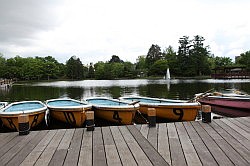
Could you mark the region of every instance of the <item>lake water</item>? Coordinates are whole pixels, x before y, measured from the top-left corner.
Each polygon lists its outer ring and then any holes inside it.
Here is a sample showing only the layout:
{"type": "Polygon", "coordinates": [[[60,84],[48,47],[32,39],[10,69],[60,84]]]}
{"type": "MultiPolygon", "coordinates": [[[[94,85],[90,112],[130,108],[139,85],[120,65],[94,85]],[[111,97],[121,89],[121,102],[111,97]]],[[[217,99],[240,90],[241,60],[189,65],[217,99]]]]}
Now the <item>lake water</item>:
{"type": "Polygon", "coordinates": [[[163,98],[178,99],[189,99],[193,98],[196,93],[201,93],[213,88],[217,90],[224,89],[230,89],[234,88],[247,93],[250,94],[250,79],[234,79],[230,80],[206,79],[201,80],[189,79],[174,79],[169,81],[162,79],[157,80],[141,79],[134,79],[132,80],[94,80],[72,81],[62,81],[42,82],[38,82],[16,83],[12,87],[8,89],[4,88],[0,88],[0,101],[4,101],[11,102],[15,101],[32,100],[37,100],[44,101],[49,99],[67,97],[80,100],[87,97],[98,96],[104,96],[108,97],[117,98],[122,96],[133,95],[153,97],[163,98]]]}
{"type": "MultiPolygon", "coordinates": [[[[114,98],[131,95],[176,99],[192,99],[196,93],[204,92],[213,88],[217,90],[224,89],[230,89],[234,88],[247,93],[250,94],[250,80],[246,79],[242,80],[221,80],[207,79],[203,80],[187,79],[184,80],[176,79],[168,81],[163,79],[156,80],[140,79],[135,79],[133,80],[94,80],[72,81],[63,81],[41,82],[36,82],[16,83],[9,88],[0,88],[0,101],[5,101],[9,102],[29,100],[36,100],[45,101],[49,99],[68,97],[79,100],[89,97],[98,96],[102,96],[114,98]]],[[[67,128],[71,127],[66,124],[58,121],[52,120],[49,129],[67,128]]],[[[95,121],[95,125],[97,126],[118,125],[97,118],[95,121]]],[[[144,119],[141,115],[136,118],[137,119],[136,123],[145,123],[145,116],[144,119]]],[[[47,129],[45,123],[40,126],[36,129],[47,129]]],[[[9,130],[1,127],[0,132],[9,132],[9,130]]],[[[166,122],[166,120],[162,120],[157,118],[157,122],[166,122]]]]}

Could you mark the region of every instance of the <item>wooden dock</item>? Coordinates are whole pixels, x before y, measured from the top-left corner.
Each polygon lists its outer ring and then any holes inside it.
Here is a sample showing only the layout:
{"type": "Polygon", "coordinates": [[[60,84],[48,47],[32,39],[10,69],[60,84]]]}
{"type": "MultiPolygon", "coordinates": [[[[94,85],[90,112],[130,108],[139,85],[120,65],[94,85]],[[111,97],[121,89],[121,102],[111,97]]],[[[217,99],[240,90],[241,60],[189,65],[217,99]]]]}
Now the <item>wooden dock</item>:
{"type": "Polygon", "coordinates": [[[68,129],[53,130],[31,131],[27,136],[19,136],[17,132],[9,133],[0,133],[0,165],[21,165],[25,166],[34,165],[68,165],[72,166],[77,165],[126,165],[130,166],[135,165],[182,165],[227,165],[250,165],[250,117],[234,118],[212,120],[212,123],[192,122],[161,123],[150,129],[147,125],[114,126],[106,127],[96,127],[94,131],[87,131],[86,128],[68,129]]]}

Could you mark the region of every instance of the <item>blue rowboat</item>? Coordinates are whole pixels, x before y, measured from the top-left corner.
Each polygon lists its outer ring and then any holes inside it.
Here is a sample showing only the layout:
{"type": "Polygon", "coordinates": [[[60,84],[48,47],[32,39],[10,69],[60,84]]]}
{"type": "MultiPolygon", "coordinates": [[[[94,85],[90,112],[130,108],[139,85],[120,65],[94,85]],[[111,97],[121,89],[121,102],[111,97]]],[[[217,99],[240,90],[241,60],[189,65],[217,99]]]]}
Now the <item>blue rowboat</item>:
{"type": "Polygon", "coordinates": [[[162,99],[158,98],[143,97],[137,96],[129,96],[127,97],[121,97],[118,99],[123,100],[130,102],[134,102],[138,101],[140,106],[140,112],[144,114],[147,114],[149,108],[154,108],[156,111],[156,116],[158,117],[167,119],[173,121],[194,121],[198,113],[198,111],[201,107],[199,103],[197,102],[190,102],[183,100],[162,99]]]}
{"type": "Polygon", "coordinates": [[[13,130],[18,131],[19,127],[18,117],[23,116],[28,116],[29,127],[32,128],[33,128],[42,122],[45,118],[44,118],[46,113],[47,107],[45,104],[40,101],[22,101],[20,102],[15,102],[8,105],[0,110],[0,117],[4,125],[9,128],[13,130]]]}
{"type": "Polygon", "coordinates": [[[127,102],[121,101],[115,99],[111,99],[104,97],[92,97],[90,98],[86,98],[85,100],[89,103],[93,105],[93,109],[95,113],[95,117],[96,116],[103,119],[120,124],[124,124],[128,125],[133,123],[133,118],[134,120],[135,113],[139,108],[139,104],[131,104],[127,102]]]}
{"type": "Polygon", "coordinates": [[[67,123],[72,126],[75,127],[82,127],[86,119],[86,117],[85,112],[91,110],[92,106],[88,104],[87,103],[72,99],[66,98],[63,98],[59,99],[55,99],[47,100],[46,103],[47,107],[49,108],[50,114],[52,117],[60,121],[67,123]]]}

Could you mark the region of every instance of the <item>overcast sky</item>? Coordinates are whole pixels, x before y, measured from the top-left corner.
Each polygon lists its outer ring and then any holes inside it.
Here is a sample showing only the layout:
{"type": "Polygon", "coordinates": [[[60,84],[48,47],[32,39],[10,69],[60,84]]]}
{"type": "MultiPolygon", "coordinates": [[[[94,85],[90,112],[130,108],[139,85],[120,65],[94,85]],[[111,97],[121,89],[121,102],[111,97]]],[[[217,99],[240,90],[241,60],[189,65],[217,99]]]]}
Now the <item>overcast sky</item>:
{"type": "Polygon", "coordinates": [[[216,56],[220,56],[229,57],[234,60],[234,57],[250,50],[250,0],[0,0],[0,51],[6,59],[18,55],[23,57],[36,56],[40,56],[44,57],[49,55],[54,57],[60,62],[65,63],[71,56],[75,55],[80,58],[84,65],[91,62],[95,63],[99,61],[108,61],[112,55],[118,55],[122,60],[126,61],[135,62],[138,55],[146,55],[149,49],[152,44],[158,44],[163,50],[170,45],[177,51],[179,38],[185,35],[191,38],[196,35],[204,36],[205,40],[205,44],[210,46],[212,53],[216,56]]]}

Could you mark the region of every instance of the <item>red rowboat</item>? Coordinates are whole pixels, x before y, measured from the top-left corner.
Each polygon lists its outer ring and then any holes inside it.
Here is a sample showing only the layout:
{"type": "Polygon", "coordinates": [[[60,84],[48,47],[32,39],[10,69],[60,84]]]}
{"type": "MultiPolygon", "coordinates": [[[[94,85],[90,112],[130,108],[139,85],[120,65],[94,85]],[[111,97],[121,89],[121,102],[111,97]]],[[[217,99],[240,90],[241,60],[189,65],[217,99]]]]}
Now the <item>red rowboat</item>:
{"type": "Polygon", "coordinates": [[[245,95],[233,93],[223,93],[213,92],[215,93],[206,94],[205,97],[201,97],[201,98],[197,100],[202,104],[212,105],[211,106],[213,111],[213,106],[217,108],[218,108],[218,106],[222,108],[220,109],[216,109],[217,111],[215,112],[220,112],[219,110],[223,110],[224,111],[220,111],[224,114],[226,112],[228,112],[224,109],[233,109],[236,111],[235,116],[250,116],[250,97],[249,95],[245,95]],[[245,114],[240,114],[240,112],[242,112],[245,114]]]}

